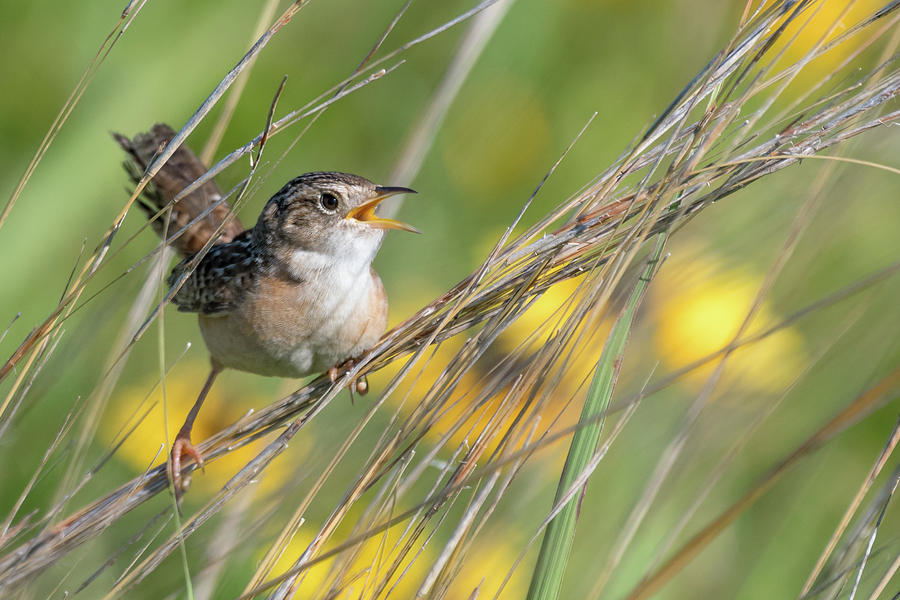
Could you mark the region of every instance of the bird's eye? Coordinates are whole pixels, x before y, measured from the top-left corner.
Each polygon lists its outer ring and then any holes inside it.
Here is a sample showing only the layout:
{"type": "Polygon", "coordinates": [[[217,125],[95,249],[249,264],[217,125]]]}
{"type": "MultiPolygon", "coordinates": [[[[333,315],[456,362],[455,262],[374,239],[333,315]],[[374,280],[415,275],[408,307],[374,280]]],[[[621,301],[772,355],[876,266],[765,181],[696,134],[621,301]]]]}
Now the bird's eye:
{"type": "Polygon", "coordinates": [[[320,198],[320,202],[323,208],[330,211],[337,209],[339,203],[337,198],[333,194],[329,193],[322,193],[320,198]]]}

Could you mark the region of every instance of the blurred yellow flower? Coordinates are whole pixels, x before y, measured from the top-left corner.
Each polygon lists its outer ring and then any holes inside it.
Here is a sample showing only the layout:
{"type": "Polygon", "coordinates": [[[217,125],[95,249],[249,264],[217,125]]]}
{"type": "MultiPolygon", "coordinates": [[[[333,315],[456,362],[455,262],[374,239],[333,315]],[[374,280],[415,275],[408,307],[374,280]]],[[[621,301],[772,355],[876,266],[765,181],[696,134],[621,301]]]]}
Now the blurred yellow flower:
{"type": "MultiPolygon", "coordinates": [[[[105,444],[114,444],[137,423],[136,427],[116,451],[115,457],[138,472],[167,459],[169,447],[163,447],[167,440],[171,443],[195,400],[207,372],[205,364],[181,364],[166,380],[166,411],[163,410],[162,393],[157,381],[152,378],[124,389],[113,398],[101,422],[99,437],[105,444]]],[[[260,396],[241,386],[228,386],[224,380],[227,375],[220,377],[209,393],[192,430],[192,441],[199,443],[239,419],[251,408],[259,408],[274,399],[260,396]]],[[[270,439],[265,437],[206,464],[204,472],[194,472],[192,485],[206,493],[217,490],[258,453],[270,439]]],[[[259,478],[262,489],[269,489],[283,482],[287,474],[287,460],[274,460],[259,478]]],[[[287,451],[304,452],[306,446],[301,438],[287,451]]]]}
{"type": "MultiPolygon", "coordinates": [[[[778,40],[768,52],[767,55],[771,60],[783,53],[775,64],[776,72],[800,61],[810,52],[817,48],[823,48],[884,5],[883,0],[853,0],[848,2],[832,1],[824,1],[811,4],[807,9],[801,10],[797,16],[787,27],[778,40]]],[[[870,39],[870,35],[863,31],[832,48],[803,67],[789,91],[793,89],[799,91],[808,89],[810,85],[827,77],[846,59],[870,39]]],[[[771,5],[780,0],[769,0],[764,4],[771,5]]],[[[785,15],[781,23],[789,17],[785,15]]]]}
{"type": "MultiPolygon", "coordinates": [[[[657,319],[655,341],[661,358],[670,369],[676,370],[719,350],[731,342],[747,316],[763,281],[762,277],[740,267],[726,267],[710,252],[687,246],[676,247],[651,286],[657,319]]],[[[738,348],[729,358],[725,370],[726,376],[739,378],[742,387],[754,392],[774,392],[780,390],[796,376],[805,363],[806,354],[802,337],[793,329],[787,327],[757,342],[738,348]]],[[[769,302],[765,300],[742,337],[755,333],[775,323],[777,319],[769,302]]],[[[685,375],[684,380],[694,387],[702,385],[719,362],[715,360],[685,375]]]]}
{"type": "MultiPolygon", "coordinates": [[[[499,339],[499,344],[506,352],[512,352],[528,338],[529,342],[520,349],[527,351],[534,351],[544,345],[572,315],[572,309],[577,303],[577,298],[573,303],[571,299],[578,293],[582,278],[574,277],[552,285],[515,321],[499,339]]],[[[591,334],[602,345],[610,328],[610,323],[605,319],[591,334]]],[[[582,353],[579,358],[584,362],[579,366],[589,368],[597,357],[594,353],[582,353]]]]}
{"type": "MultiPolygon", "coordinates": [[[[487,365],[494,365],[507,355],[526,356],[544,346],[572,313],[568,300],[577,293],[581,278],[574,278],[552,285],[502,334],[488,351],[487,358],[461,376],[453,392],[441,405],[439,419],[426,433],[426,439],[434,442],[456,427],[446,446],[447,451],[452,452],[461,445],[471,447],[484,432],[490,437],[482,451],[486,455],[493,451],[524,405],[503,405],[508,389],[501,390],[485,400],[478,395],[483,388],[487,365]],[[483,403],[472,411],[472,404],[479,399],[483,403]]],[[[592,369],[609,331],[609,322],[605,319],[585,337],[566,365],[566,372],[541,410],[543,422],[549,424],[555,420],[558,428],[575,424],[580,412],[580,403],[574,402],[564,409],[592,369]]],[[[463,346],[464,334],[442,342],[436,349],[428,351],[388,401],[396,405],[404,401],[402,412],[408,414],[422,402],[429,390],[441,377],[446,367],[463,346]]],[[[406,361],[401,360],[385,368],[382,376],[394,376],[406,361]]],[[[488,236],[482,245],[485,257],[498,237],[488,236]]],[[[523,403],[529,398],[525,395],[518,400],[523,403]]]]}
{"type": "MultiPolygon", "coordinates": [[[[335,599],[373,597],[378,587],[382,590],[379,598],[413,598],[431,569],[440,550],[436,538],[423,548],[425,537],[420,538],[400,560],[399,554],[405,541],[399,537],[405,529],[405,525],[399,525],[363,543],[354,551],[349,549],[343,554],[314,565],[306,571],[301,582],[296,586],[294,598],[328,598],[335,599]],[[392,564],[399,559],[401,564],[391,573],[392,564]],[[341,590],[329,596],[328,590],[341,590]]],[[[443,598],[450,600],[464,600],[475,597],[472,591],[479,590],[478,597],[493,598],[517,557],[518,549],[510,544],[508,535],[483,535],[476,539],[462,560],[461,569],[453,577],[443,598]]],[[[270,578],[286,572],[302,554],[312,540],[312,534],[307,527],[293,538],[273,569],[270,578]]],[[[511,599],[524,597],[526,581],[522,569],[516,569],[498,597],[511,599]]]]}
{"type": "MultiPolygon", "coordinates": [[[[358,546],[314,565],[304,572],[295,587],[294,598],[329,598],[333,599],[369,597],[381,585],[384,590],[393,589],[389,597],[404,598],[413,598],[418,587],[427,570],[428,551],[416,557],[417,547],[404,557],[400,567],[390,573],[391,567],[395,559],[402,527],[395,527],[382,534],[377,535],[358,546]],[[338,591],[331,595],[327,594],[330,588],[338,591]]],[[[313,534],[308,526],[304,526],[291,540],[268,577],[278,576],[289,570],[312,542],[313,534]]]]}
{"type": "MultiPolygon", "coordinates": [[[[452,600],[465,600],[471,598],[493,598],[518,556],[520,548],[509,543],[510,537],[508,533],[501,531],[495,535],[484,534],[473,543],[468,555],[463,560],[463,567],[449,587],[449,591],[446,597],[452,600]],[[478,594],[473,593],[477,588],[478,594]]],[[[527,570],[520,564],[503,588],[500,598],[509,599],[525,598],[527,588],[527,570]]]]}
{"type": "MultiPolygon", "coordinates": [[[[489,416],[496,411],[501,398],[495,397],[490,399],[467,418],[465,416],[478,392],[483,373],[475,368],[463,375],[450,395],[442,404],[437,422],[426,433],[426,438],[434,442],[442,437],[458,423],[459,427],[444,448],[451,452],[461,444],[468,444],[474,441],[487,424],[489,416]]],[[[389,402],[396,406],[402,404],[402,414],[409,415],[422,403],[430,389],[441,376],[450,361],[462,347],[463,340],[460,335],[442,342],[438,347],[428,350],[389,399],[389,402]]],[[[400,370],[407,360],[399,360],[387,366],[383,372],[385,377],[393,377],[400,370]]]]}

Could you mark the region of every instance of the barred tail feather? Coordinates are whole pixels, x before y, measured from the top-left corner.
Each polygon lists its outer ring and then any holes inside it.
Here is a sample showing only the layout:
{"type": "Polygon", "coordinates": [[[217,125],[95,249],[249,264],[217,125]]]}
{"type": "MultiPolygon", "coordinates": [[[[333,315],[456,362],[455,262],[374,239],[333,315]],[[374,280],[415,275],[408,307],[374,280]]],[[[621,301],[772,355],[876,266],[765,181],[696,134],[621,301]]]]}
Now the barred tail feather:
{"type": "MultiPolygon", "coordinates": [[[[185,227],[204,212],[209,213],[195,222],[171,244],[184,257],[197,252],[204,246],[232,209],[222,198],[222,194],[215,182],[209,181],[173,205],[168,230],[170,235],[185,227]]],[[[205,173],[207,169],[197,156],[186,146],[180,146],[145,189],[139,200],[141,206],[151,217],[171,202],[177,194],[205,173]]],[[[138,182],[150,161],[175,137],[175,131],[167,125],[159,123],[153,126],[149,132],[138,134],[132,140],[115,132],[112,136],[130,158],[123,165],[133,181],[138,182]]],[[[230,242],[245,229],[236,217],[232,217],[217,240],[217,244],[230,242]]],[[[158,219],[151,224],[159,236],[163,234],[164,220],[158,219]]]]}

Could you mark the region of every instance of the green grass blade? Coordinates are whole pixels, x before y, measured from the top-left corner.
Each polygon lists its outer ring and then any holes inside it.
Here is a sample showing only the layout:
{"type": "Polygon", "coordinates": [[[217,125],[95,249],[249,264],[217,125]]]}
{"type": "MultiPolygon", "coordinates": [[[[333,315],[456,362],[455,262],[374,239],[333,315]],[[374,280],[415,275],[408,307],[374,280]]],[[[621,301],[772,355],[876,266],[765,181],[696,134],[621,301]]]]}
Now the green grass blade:
{"type": "Polygon", "coordinates": [[[607,340],[592,380],[579,421],[580,426],[574,433],[555,497],[554,507],[558,506],[565,497],[569,496],[567,503],[548,524],[528,592],[527,600],[555,600],[558,596],[574,538],[578,509],[577,494],[571,494],[571,489],[592,460],[596,451],[605,420],[604,414],[608,407],[615,385],[635,314],[658,261],[665,242],[665,234],[660,234],[648,265],[636,283],[627,304],[615,323],[607,340]]]}

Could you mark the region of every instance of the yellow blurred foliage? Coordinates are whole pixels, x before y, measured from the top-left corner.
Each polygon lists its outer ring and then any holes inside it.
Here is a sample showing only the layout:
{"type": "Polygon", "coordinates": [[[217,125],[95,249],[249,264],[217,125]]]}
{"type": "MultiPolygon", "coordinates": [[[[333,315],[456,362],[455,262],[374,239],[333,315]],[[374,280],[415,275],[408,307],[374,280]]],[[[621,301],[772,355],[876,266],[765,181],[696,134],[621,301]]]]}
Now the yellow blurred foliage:
{"type": "MultiPolygon", "coordinates": [[[[651,287],[656,313],[655,342],[661,358],[670,369],[676,370],[721,349],[732,341],[745,319],[763,282],[763,277],[742,267],[726,266],[710,251],[683,245],[675,248],[651,287]]],[[[730,355],[725,370],[726,377],[739,378],[741,386],[750,392],[778,392],[797,375],[805,363],[806,355],[803,339],[795,330],[787,327],[759,341],[739,348],[730,355]]],[[[775,324],[778,319],[768,300],[764,300],[742,338],[775,324]]],[[[700,387],[712,373],[719,358],[686,374],[682,380],[692,387],[700,387]]]]}
{"type": "MultiPolygon", "coordinates": [[[[330,558],[309,568],[295,588],[294,598],[315,599],[322,598],[343,599],[373,597],[377,589],[382,588],[378,598],[414,598],[436,558],[440,548],[435,539],[423,548],[426,538],[421,536],[402,558],[398,567],[390,572],[406,540],[399,539],[406,526],[401,524],[363,543],[354,550],[348,550],[340,556],[330,558]],[[342,571],[340,576],[334,571],[338,557],[342,571]],[[341,590],[333,595],[325,595],[331,587],[341,590]]],[[[516,548],[499,536],[482,536],[475,540],[463,561],[463,567],[452,579],[445,597],[449,600],[465,600],[472,597],[472,590],[479,589],[479,597],[493,597],[517,557],[516,548]]],[[[305,530],[292,539],[274,567],[270,577],[285,573],[302,554],[312,541],[312,532],[305,530]]],[[[499,598],[523,598],[526,584],[520,570],[515,570],[499,598]]]]}
{"type": "MultiPolygon", "coordinates": [[[[483,373],[475,367],[463,375],[448,398],[443,402],[437,421],[426,433],[426,439],[436,442],[455,426],[459,425],[458,430],[450,438],[446,446],[451,452],[460,445],[473,443],[475,439],[488,423],[488,419],[498,410],[501,397],[496,396],[490,399],[466,418],[466,413],[478,392],[483,373]]],[[[425,400],[430,389],[442,374],[447,365],[462,347],[463,339],[458,336],[444,341],[434,349],[430,349],[412,369],[398,389],[389,397],[389,402],[396,406],[401,405],[403,414],[408,415],[425,400]]],[[[394,376],[407,361],[401,360],[390,364],[384,370],[385,375],[394,376]]]]}
{"type": "MultiPolygon", "coordinates": [[[[780,55],[774,66],[777,71],[804,59],[807,54],[817,48],[822,48],[883,5],[883,0],[851,0],[847,1],[826,1],[814,3],[804,10],[788,25],[778,41],[766,54],[771,60],[780,55]]],[[[788,95],[792,89],[799,91],[808,89],[812,85],[828,76],[845,60],[868,41],[872,37],[863,32],[834,47],[806,64],[788,89],[788,95]]],[[[768,0],[764,5],[773,5],[777,0],[768,0]]]]}
{"type": "MultiPolygon", "coordinates": [[[[142,471],[167,459],[169,448],[163,447],[167,440],[170,444],[194,402],[207,374],[207,368],[204,364],[186,365],[180,365],[166,381],[166,411],[163,410],[162,391],[156,380],[151,378],[139,384],[126,388],[113,397],[101,422],[98,438],[107,444],[116,443],[135,423],[140,422],[118,449],[115,457],[137,471],[142,471]]],[[[205,401],[192,430],[192,441],[197,444],[241,418],[249,409],[262,407],[273,399],[252,394],[249,389],[228,387],[220,376],[205,401]]],[[[204,471],[195,471],[192,475],[192,486],[206,493],[219,489],[237,472],[251,460],[270,439],[265,437],[207,463],[204,471]]],[[[269,489],[283,482],[288,475],[286,461],[275,459],[263,473],[260,479],[261,489],[269,489]]],[[[305,453],[303,440],[291,444],[289,451],[305,453]]]]}
{"type": "MultiPolygon", "coordinates": [[[[476,402],[489,374],[479,364],[462,375],[454,390],[442,404],[437,422],[424,434],[426,439],[434,444],[456,426],[446,445],[447,452],[453,452],[461,445],[472,447],[483,433],[488,438],[483,449],[483,456],[493,452],[521,410],[527,394],[513,404],[503,402],[509,390],[506,388],[486,399],[473,411],[471,403],[476,402]]],[[[529,355],[545,345],[572,313],[568,300],[577,293],[581,278],[573,278],[552,285],[502,334],[488,352],[491,364],[496,364],[506,355],[514,355],[507,360],[529,355]]],[[[579,417],[580,403],[576,402],[566,406],[593,368],[611,326],[611,321],[604,319],[581,343],[565,366],[566,371],[541,411],[542,422],[548,425],[563,413],[556,426],[563,427],[574,424],[579,417]]],[[[408,414],[424,400],[429,390],[440,377],[448,364],[463,347],[463,335],[443,341],[437,348],[428,351],[388,401],[396,406],[403,402],[403,413],[408,414]]],[[[406,361],[400,360],[386,367],[383,374],[393,377],[406,361]]]]}
{"type": "MultiPolygon", "coordinates": [[[[410,566],[408,560],[393,573],[389,573],[397,540],[399,528],[394,528],[367,541],[359,547],[345,551],[342,555],[317,563],[304,572],[295,587],[294,598],[323,598],[330,585],[342,590],[335,595],[328,595],[328,599],[366,597],[365,594],[374,592],[376,587],[384,584],[384,579],[388,577],[386,588],[394,587],[393,592],[398,597],[413,598],[419,581],[424,575],[424,558],[420,558],[410,566]],[[331,572],[338,557],[345,570],[340,576],[331,572]],[[400,576],[408,565],[410,570],[404,575],[400,576]]],[[[313,538],[311,532],[306,528],[290,541],[271,572],[270,577],[280,575],[290,569],[311,543],[313,538]]],[[[412,552],[410,558],[416,554],[412,552]]]]}

